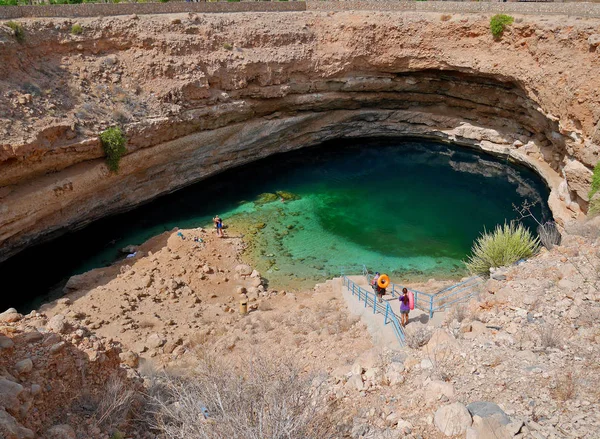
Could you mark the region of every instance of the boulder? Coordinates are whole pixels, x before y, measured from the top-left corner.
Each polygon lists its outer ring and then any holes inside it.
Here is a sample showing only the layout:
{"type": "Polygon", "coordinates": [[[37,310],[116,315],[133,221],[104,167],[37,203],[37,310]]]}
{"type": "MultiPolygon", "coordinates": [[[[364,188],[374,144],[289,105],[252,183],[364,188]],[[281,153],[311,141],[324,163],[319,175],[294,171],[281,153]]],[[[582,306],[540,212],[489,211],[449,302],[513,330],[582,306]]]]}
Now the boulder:
{"type": "Polygon", "coordinates": [[[1,313],[0,314],[0,322],[2,322],[9,323],[18,321],[22,319],[22,315],[21,314],[17,312],[17,310],[13,308],[10,308],[5,311],[1,313]]]}
{"type": "Polygon", "coordinates": [[[4,410],[0,408],[0,437],[4,439],[34,439],[35,435],[33,431],[28,429],[24,427],[15,420],[16,419],[4,410]]]}
{"type": "Polygon", "coordinates": [[[249,276],[252,274],[253,270],[249,265],[245,264],[240,264],[235,267],[235,272],[240,275],[243,276],[249,276]]]}
{"type": "Polygon", "coordinates": [[[408,435],[412,432],[413,426],[411,423],[405,420],[401,419],[399,419],[397,423],[397,430],[401,432],[404,435],[408,435]]]}
{"type": "Polygon", "coordinates": [[[436,412],[434,418],[434,425],[445,435],[449,437],[457,435],[464,435],[469,427],[472,425],[472,419],[470,414],[466,407],[462,404],[458,402],[440,407],[436,412]]]}
{"type": "Polygon", "coordinates": [[[56,333],[64,333],[68,332],[69,326],[65,318],[62,314],[57,314],[50,319],[46,326],[50,330],[56,333]]]}
{"type": "Polygon", "coordinates": [[[0,336],[0,350],[11,349],[14,345],[14,343],[11,338],[1,335],[0,336]]]}
{"type": "Polygon", "coordinates": [[[33,369],[33,363],[31,359],[27,358],[20,361],[15,364],[15,368],[16,372],[20,375],[22,374],[26,374],[32,371],[33,369]]]}
{"type": "Polygon", "coordinates": [[[430,339],[426,346],[427,352],[435,352],[439,347],[444,346],[454,347],[457,343],[456,340],[449,332],[442,328],[437,328],[439,329],[434,330],[430,339]]]}
{"type": "Polygon", "coordinates": [[[355,363],[359,364],[365,369],[369,369],[381,366],[382,360],[382,352],[380,348],[373,348],[369,350],[362,353],[357,359],[355,363]]]}
{"type": "Polygon", "coordinates": [[[139,356],[135,353],[130,351],[126,351],[119,354],[120,359],[122,363],[132,368],[137,368],[139,364],[139,356]]]}
{"type": "Polygon", "coordinates": [[[438,401],[443,395],[449,399],[453,399],[455,393],[453,385],[450,383],[438,380],[435,380],[428,383],[425,389],[425,398],[429,401],[438,401]]]}
{"type": "Polygon", "coordinates": [[[510,434],[507,428],[494,417],[483,418],[476,415],[473,418],[473,423],[471,429],[473,430],[472,437],[475,439],[512,439],[514,435],[510,434]]]}
{"type": "Polygon", "coordinates": [[[598,34],[593,34],[589,36],[587,41],[590,47],[595,48],[599,45],[600,45],[600,35],[598,34]]]}
{"type": "Polygon", "coordinates": [[[146,345],[150,348],[158,348],[164,345],[165,341],[159,334],[155,333],[149,336],[146,341],[146,345]]]}
{"type": "Polygon", "coordinates": [[[360,391],[364,390],[364,384],[362,380],[362,376],[360,375],[354,375],[346,382],[345,387],[350,389],[354,389],[360,391]]]}
{"type": "Polygon", "coordinates": [[[585,201],[589,201],[588,196],[593,174],[591,170],[577,160],[568,160],[567,164],[564,166],[563,170],[564,174],[567,179],[568,185],[570,190],[576,192],[579,197],[585,201]]]}
{"type": "Polygon", "coordinates": [[[76,434],[74,430],[71,426],[64,424],[56,425],[47,430],[46,435],[46,439],[76,439],[76,434]]]}
{"type": "Polygon", "coordinates": [[[390,385],[402,384],[405,380],[405,377],[403,373],[405,369],[403,363],[397,362],[391,362],[386,368],[385,373],[385,377],[389,384],[390,385]]]}
{"type": "Polygon", "coordinates": [[[492,402],[478,401],[479,402],[474,402],[468,405],[467,409],[472,416],[478,416],[482,418],[495,418],[503,425],[507,425],[510,423],[510,419],[502,409],[496,404],[492,402]]]}
{"type": "Polygon", "coordinates": [[[4,378],[0,378],[0,397],[1,405],[7,410],[13,413],[17,412],[20,405],[19,396],[23,390],[23,386],[17,383],[8,380],[4,378]]]}

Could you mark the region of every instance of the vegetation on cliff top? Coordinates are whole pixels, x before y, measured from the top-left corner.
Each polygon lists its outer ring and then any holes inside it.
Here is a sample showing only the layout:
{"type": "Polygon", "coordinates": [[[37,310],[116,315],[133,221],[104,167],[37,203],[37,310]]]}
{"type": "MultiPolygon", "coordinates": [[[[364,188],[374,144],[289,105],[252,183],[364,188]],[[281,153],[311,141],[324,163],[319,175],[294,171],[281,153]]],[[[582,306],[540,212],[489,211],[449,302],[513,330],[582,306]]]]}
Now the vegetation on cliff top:
{"type": "Polygon", "coordinates": [[[533,236],[529,230],[521,224],[517,224],[513,223],[496,226],[495,230],[491,233],[484,231],[481,235],[474,243],[472,249],[472,254],[466,263],[467,267],[472,273],[483,274],[488,274],[491,267],[500,267],[510,265],[518,261],[532,256],[538,252],[540,248],[540,243],[539,238],[533,236]]]}
{"type": "Polygon", "coordinates": [[[114,172],[118,172],[121,157],[126,151],[126,144],[127,140],[120,127],[111,127],[102,132],[99,137],[106,156],[107,167],[114,172]]]}
{"type": "Polygon", "coordinates": [[[494,38],[500,38],[502,35],[507,25],[511,25],[514,21],[514,18],[511,16],[503,14],[498,14],[493,16],[490,20],[490,29],[492,34],[494,38]]]}
{"type": "Polygon", "coordinates": [[[5,26],[10,27],[8,28],[12,29],[14,35],[16,39],[19,43],[23,43],[25,39],[25,33],[22,25],[19,23],[13,21],[5,22],[5,26]]]}
{"type": "Polygon", "coordinates": [[[600,192],[600,162],[598,162],[594,168],[591,185],[589,193],[589,197],[590,203],[588,211],[589,215],[594,216],[600,214],[600,199],[594,199],[595,195],[600,192]]]}

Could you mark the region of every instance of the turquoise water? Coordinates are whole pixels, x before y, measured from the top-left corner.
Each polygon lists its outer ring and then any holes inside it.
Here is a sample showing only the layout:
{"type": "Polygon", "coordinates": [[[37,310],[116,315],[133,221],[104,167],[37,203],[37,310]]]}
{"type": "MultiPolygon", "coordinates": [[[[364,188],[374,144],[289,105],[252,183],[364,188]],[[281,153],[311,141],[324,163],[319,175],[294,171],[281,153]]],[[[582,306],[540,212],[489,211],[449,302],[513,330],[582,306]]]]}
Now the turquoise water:
{"type": "MultiPolygon", "coordinates": [[[[29,249],[0,266],[0,277],[18,280],[21,289],[31,293],[22,302],[24,307],[31,307],[58,294],[67,276],[111,263],[121,256],[119,249],[129,244],[137,244],[172,227],[189,228],[207,225],[215,214],[223,216],[229,235],[243,235],[248,247],[244,257],[261,271],[273,287],[300,288],[341,272],[358,272],[364,263],[369,269],[387,272],[399,280],[450,277],[464,275],[464,261],[474,239],[485,229],[516,217],[513,207],[526,200],[536,202],[536,214],[542,218],[550,218],[546,202],[548,191],[539,178],[529,170],[465,149],[422,140],[376,140],[371,139],[329,143],[317,147],[275,156],[222,174],[156,200],[133,211],[99,221],[77,232],[61,237],[50,243],[29,249]],[[283,202],[257,203],[260,194],[286,190],[299,198],[283,202]],[[40,275],[34,278],[21,271],[25,267],[37,266],[40,275]]],[[[2,297],[1,301],[15,307],[14,298],[2,297]]]]}

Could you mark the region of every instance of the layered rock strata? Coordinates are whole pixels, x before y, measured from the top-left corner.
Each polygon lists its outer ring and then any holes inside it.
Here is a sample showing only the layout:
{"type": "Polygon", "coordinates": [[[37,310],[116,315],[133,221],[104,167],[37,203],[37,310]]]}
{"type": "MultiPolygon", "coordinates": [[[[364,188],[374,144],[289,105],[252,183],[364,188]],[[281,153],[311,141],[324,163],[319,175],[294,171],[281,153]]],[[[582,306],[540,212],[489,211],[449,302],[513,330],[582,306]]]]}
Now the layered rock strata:
{"type": "Polygon", "coordinates": [[[26,39],[20,44],[5,26],[0,29],[0,213],[0,260],[35,242],[109,214],[116,213],[227,169],[273,154],[320,143],[333,138],[376,136],[419,136],[454,142],[509,157],[535,169],[551,187],[550,205],[558,221],[566,222],[585,213],[591,170],[599,156],[599,59],[593,43],[598,21],[561,17],[519,17],[499,41],[491,38],[488,16],[359,11],[338,13],[317,12],[121,17],[78,20],[84,32],[75,36],[71,31],[74,20],[42,19],[23,21],[26,39]],[[110,125],[121,125],[130,140],[118,174],[108,173],[97,134],[110,125]]]}

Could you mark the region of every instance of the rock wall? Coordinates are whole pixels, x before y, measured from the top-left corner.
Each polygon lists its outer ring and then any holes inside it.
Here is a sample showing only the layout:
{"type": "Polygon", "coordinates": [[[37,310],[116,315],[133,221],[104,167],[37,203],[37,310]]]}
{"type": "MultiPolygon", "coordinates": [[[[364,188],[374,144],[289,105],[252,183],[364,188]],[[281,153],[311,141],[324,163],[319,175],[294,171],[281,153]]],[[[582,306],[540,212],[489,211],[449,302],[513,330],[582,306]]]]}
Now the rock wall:
{"type": "Polygon", "coordinates": [[[32,243],[109,214],[121,211],[219,172],[268,155],[315,144],[337,137],[389,136],[419,136],[451,141],[505,156],[534,168],[552,188],[550,204],[556,218],[563,223],[578,217],[587,207],[587,188],[599,153],[597,123],[600,116],[596,21],[562,17],[519,17],[498,41],[489,32],[489,16],[359,11],[353,12],[305,12],[278,14],[181,15],[82,19],[42,19],[23,21],[25,39],[20,44],[6,27],[0,28],[0,213],[0,260],[32,243]],[[117,124],[124,128],[130,141],[118,175],[107,172],[98,136],[104,128],[117,124]],[[82,25],[83,33],[75,35],[70,31],[75,23],[82,25]]]}

